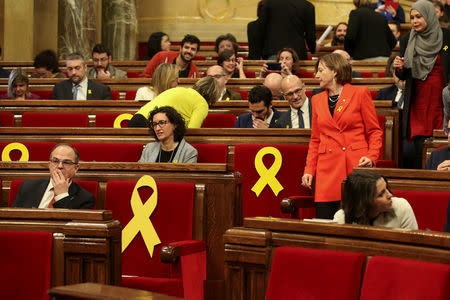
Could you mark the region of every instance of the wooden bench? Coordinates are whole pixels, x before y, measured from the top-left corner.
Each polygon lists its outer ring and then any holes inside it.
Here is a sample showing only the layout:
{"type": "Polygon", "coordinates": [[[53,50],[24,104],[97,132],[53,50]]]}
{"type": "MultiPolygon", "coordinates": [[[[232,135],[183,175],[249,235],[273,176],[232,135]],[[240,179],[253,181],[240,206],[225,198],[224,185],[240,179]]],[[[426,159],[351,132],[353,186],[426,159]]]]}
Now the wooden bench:
{"type": "Polygon", "coordinates": [[[450,235],[445,233],[431,232],[416,230],[398,230],[368,226],[309,223],[297,220],[265,218],[245,218],[243,226],[227,230],[224,236],[225,248],[225,270],[227,299],[264,299],[274,251],[278,246],[286,246],[356,252],[363,253],[369,256],[382,255],[447,264],[450,264],[450,235]]]}
{"type": "Polygon", "coordinates": [[[435,130],[437,129],[433,130],[433,136],[429,138],[424,142],[422,156],[422,168],[424,168],[426,164],[426,163],[430,156],[432,151],[436,150],[438,148],[450,146],[449,145],[448,137],[445,134],[443,130],[435,130]]]}

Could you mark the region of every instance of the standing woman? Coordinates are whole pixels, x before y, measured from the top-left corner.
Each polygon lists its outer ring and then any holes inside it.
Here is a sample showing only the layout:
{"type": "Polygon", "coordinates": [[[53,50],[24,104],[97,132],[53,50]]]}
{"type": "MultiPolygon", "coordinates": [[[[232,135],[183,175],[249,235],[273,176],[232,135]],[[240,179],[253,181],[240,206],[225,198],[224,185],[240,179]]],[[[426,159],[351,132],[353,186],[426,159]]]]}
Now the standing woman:
{"type": "Polygon", "coordinates": [[[315,191],[316,213],[317,218],[332,219],[335,213],[339,209],[341,197],[341,182],[348,174],[352,173],[354,167],[373,167],[378,157],[382,144],[382,137],[383,133],[379,125],[369,89],[365,87],[350,85],[352,73],[351,65],[339,54],[333,53],[321,57],[316,64],[316,77],[320,82],[320,87],[326,90],[312,97],[312,128],[306,165],[302,179],[302,185],[312,189],[313,176],[316,177],[315,191]]]}
{"type": "Polygon", "coordinates": [[[171,45],[169,37],[166,33],[162,32],[155,32],[150,35],[147,45],[147,57],[144,58],[144,60],[151,60],[153,56],[157,53],[161,51],[170,51],[170,45],[171,45]]]}
{"type": "Polygon", "coordinates": [[[443,115],[442,92],[445,85],[449,80],[448,73],[449,69],[450,33],[447,29],[441,29],[433,4],[426,0],[420,0],[411,5],[410,16],[412,27],[411,31],[400,39],[400,56],[395,57],[394,64],[396,75],[402,80],[406,80],[405,94],[403,106],[403,112],[401,121],[403,141],[403,168],[421,168],[422,148],[425,139],[432,135],[433,129],[440,129],[443,125],[443,115]]]}

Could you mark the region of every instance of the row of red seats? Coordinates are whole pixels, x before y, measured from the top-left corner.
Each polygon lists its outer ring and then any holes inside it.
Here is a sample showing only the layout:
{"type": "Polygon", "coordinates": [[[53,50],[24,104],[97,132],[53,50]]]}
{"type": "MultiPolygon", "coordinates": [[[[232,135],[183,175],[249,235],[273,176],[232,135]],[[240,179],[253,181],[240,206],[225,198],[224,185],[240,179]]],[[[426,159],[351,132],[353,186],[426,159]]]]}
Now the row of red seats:
{"type": "Polygon", "coordinates": [[[275,250],[266,296],[266,300],[285,299],[331,299],[340,300],[411,299],[432,299],[439,300],[450,299],[450,265],[440,264],[390,257],[376,256],[369,258],[364,254],[358,253],[288,247],[280,247],[275,250]],[[368,258],[367,266],[363,266],[368,258]]]}

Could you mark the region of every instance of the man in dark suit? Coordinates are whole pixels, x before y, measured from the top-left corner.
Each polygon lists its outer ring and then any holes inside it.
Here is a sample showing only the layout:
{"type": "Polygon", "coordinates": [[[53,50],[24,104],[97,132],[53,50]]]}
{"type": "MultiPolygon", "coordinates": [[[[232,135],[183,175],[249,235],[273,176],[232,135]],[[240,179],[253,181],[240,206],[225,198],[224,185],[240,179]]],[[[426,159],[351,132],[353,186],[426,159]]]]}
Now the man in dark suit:
{"type": "MultiPolygon", "coordinates": [[[[450,171],[450,130],[447,131],[449,146],[441,149],[435,150],[431,153],[431,155],[426,164],[425,169],[430,170],[446,171],[450,171]]],[[[446,128],[450,128],[450,119],[448,122],[448,127],[446,128]]]]}
{"type": "Polygon", "coordinates": [[[262,36],[261,27],[261,16],[262,10],[264,3],[262,0],[258,2],[257,9],[257,20],[248,23],[247,28],[248,45],[249,49],[248,60],[258,60],[262,58],[262,51],[264,39],[264,36],[262,36]]]}
{"type": "Polygon", "coordinates": [[[307,98],[305,93],[306,87],[302,82],[300,78],[295,75],[290,75],[282,80],[281,86],[284,97],[289,102],[290,106],[289,110],[283,113],[279,119],[276,125],[277,128],[311,128],[312,112],[311,101],[307,98]]]}
{"type": "Polygon", "coordinates": [[[221,95],[218,100],[219,101],[223,101],[223,100],[227,101],[230,100],[241,100],[241,95],[238,93],[230,90],[226,88],[226,84],[228,80],[227,77],[225,70],[221,66],[217,65],[216,65],[209,67],[207,70],[207,76],[210,76],[214,78],[218,84],[221,91],[221,95]]]}
{"type": "Polygon", "coordinates": [[[79,155],[77,150],[72,145],[62,143],[55,146],[52,150],[50,154],[49,168],[50,172],[50,179],[45,179],[27,180],[23,181],[13,202],[12,207],[32,208],[56,208],[79,209],[90,209],[94,208],[95,202],[95,197],[80,186],[72,181],[79,167],[79,155]]]}
{"type": "Polygon", "coordinates": [[[74,52],[66,57],[66,63],[69,79],[59,82],[54,86],[51,99],[62,100],[104,100],[111,99],[111,92],[109,87],[103,84],[88,79],[86,75],[87,71],[87,66],[82,55],[74,52]]]}
{"type": "Polygon", "coordinates": [[[377,95],[376,100],[391,100],[393,101],[393,105],[397,106],[400,110],[403,108],[404,94],[406,80],[400,80],[396,75],[392,63],[390,69],[395,83],[388,87],[380,89],[377,95]]]}
{"type": "Polygon", "coordinates": [[[256,86],[249,92],[248,96],[249,108],[251,111],[251,113],[247,113],[239,116],[235,124],[235,128],[274,128],[277,121],[281,114],[279,111],[275,110],[272,106],[272,94],[269,88],[262,86],[256,86]]]}
{"type": "Polygon", "coordinates": [[[307,60],[307,51],[305,41],[311,53],[315,53],[316,45],[315,22],[315,8],[311,3],[305,0],[267,0],[263,5],[260,24],[264,41],[263,48],[263,59],[271,58],[276,55],[279,50],[286,47],[293,48],[296,52],[301,60],[307,60]]]}

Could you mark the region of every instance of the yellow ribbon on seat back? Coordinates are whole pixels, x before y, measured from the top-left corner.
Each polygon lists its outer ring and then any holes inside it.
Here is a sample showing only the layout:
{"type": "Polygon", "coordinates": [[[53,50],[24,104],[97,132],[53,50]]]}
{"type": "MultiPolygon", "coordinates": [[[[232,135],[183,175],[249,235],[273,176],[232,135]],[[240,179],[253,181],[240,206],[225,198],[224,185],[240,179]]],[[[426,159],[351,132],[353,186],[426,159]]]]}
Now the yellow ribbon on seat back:
{"type": "Polygon", "coordinates": [[[2,153],[2,161],[11,161],[10,152],[14,150],[18,150],[21,152],[21,156],[19,160],[20,161],[28,161],[29,159],[29,152],[25,145],[21,143],[16,142],[8,144],[3,150],[2,153]]]}
{"type": "Polygon", "coordinates": [[[257,198],[263,190],[266,185],[269,185],[276,197],[278,193],[284,189],[283,187],[277,179],[276,176],[281,167],[282,163],[282,156],[280,152],[277,148],[273,147],[264,147],[258,151],[255,157],[255,168],[258,173],[260,177],[251,190],[256,193],[257,198]],[[263,157],[268,154],[272,154],[275,159],[273,163],[268,170],[263,163],[263,157]]]}
{"type": "Polygon", "coordinates": [[[133,115],[128,113],[124,113],[117,116],[114,121],[113,127],[116,128],[122,128],[121,126],[121,122],[125,120],[129,120],[128,121],[132,119],[133,115]]]}
{"type": "Polygon", "coordinates": [[[151,222],[150,217],[157,205],[157,188],[155,180],[150,175],[144,175],[137,181],[132,194],[130,202],[134,216],[122,230],[122,253],[126,249],[139,232],[140,232],[144,241],[150,256],[152,257],[155,246],[161,243],[161,242],[153,225],[151,222]],[[138,189],[145,186],[152,188],[154,192],[144,204],[139,195],[138,189]]]}

